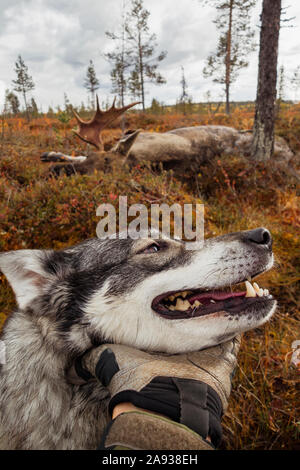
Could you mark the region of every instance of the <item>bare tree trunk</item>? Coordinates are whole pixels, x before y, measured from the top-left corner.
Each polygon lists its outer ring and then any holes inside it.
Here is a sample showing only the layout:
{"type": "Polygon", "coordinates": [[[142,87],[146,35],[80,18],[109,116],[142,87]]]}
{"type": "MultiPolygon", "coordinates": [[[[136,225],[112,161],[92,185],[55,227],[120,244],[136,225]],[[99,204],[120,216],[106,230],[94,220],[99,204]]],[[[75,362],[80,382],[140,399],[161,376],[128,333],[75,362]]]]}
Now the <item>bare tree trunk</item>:
{"type": "MultiPolygon", "coordinates": [[[[125,95],[124,78],[124,55],[122,52],[122,65],[121,82],[121,91],[120,95],[121,101],[121,106],[124,107],[125,105],[125,98],[124,100],[125,95]]],[[[124,116],[125,115],[121,116],[124,117],[124,116]]]]}
{"type": "MultiPolygon", "coordinates": [[[[125,102],[124,98],[125,94],[125,77],[124,79],[125,73],[125,21],[126,23],[125,14],[125,0],[123,0],[122,7],[122,37],[121,41],[122,45],[121,54],[121,106],[123,107],[125,106],[124,102],[125,102]]],[[[122,124],[122,133],[124,136],[125,122],[125,117],[123,113],[121,122],[122,124]]]]}
{"type": "Polygon", "coordinates": [[[229,97],[230,89],[231,67],[231,51],[232,43],[231,45],[232,39],[232,24],[233,10],[233,6],[234,0],[230,0],[229,22],[227,37],[226,54],[226,75],[225,80],[226,102],[226,114],[229,115],[230,113],[230,95],[229,97]]]}
{"type": "Polygon", "coordinates": [[[26,93],[24,89],[23,91],[23,95],[25,106],[25,110],[28,123],[30,120],[30,118],[28,108],[26,97],[26,93]]]}
{"type": "Polygon", "coordinates": [[[230,115],[230,98],[229,89],[229,85],[230,84],[226,83],[226,90],[225,88],[226,96],[226,108],[225,110],[227,115],[230,115]]]}
{"type": "Polygon", "coordinates": [[[281,0],[263,0],[262,19],[260,38],[259,66],[257,93],[255,116],[252,147],[252,158],[258,161],[266,161],[270,159],[274,150],[274,133],[275,113],[276,93],[277,71],[278,47],[280,26],[281,6],[281,0]]]}
{"type": "Polygon", "coordinates": [[[1,130],[1,152],[0,157],[3,155],[1,155],[2,153],[4,144],[5,130],[5,111],[4,109],[2,115],[1,119],[2,123],[1,130]]]}
{"type": "Polygon", "coordinates": [[[142,48],[141,37],[141,33],[139,32],[138,44],[139,50],[139,59],[140,65],[139,63],[140,71],[140,77],[141,91],[141,95],[143,111],[145,111],[145,102],[144,83],[144,66],[142,54],[142,48]]]}

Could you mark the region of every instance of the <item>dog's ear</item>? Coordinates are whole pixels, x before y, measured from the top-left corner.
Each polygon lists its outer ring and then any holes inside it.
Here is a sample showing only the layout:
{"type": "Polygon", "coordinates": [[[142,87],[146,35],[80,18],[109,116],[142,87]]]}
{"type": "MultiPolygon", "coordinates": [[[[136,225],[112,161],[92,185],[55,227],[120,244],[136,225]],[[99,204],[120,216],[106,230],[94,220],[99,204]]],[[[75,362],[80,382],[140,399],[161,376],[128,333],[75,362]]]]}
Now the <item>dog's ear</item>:
{"type": "Polygon", "coordinates": [[[8,280],[15,294],[17,302],[20,308],[25,308],[35,298],[43,292],[43,288],[49,281],[49,274],[43,269],[43,261],[45,258],[45,252],[41,250],[19,250],[5,253],[0,253],[0,271],[2,271],[8,280]]]}

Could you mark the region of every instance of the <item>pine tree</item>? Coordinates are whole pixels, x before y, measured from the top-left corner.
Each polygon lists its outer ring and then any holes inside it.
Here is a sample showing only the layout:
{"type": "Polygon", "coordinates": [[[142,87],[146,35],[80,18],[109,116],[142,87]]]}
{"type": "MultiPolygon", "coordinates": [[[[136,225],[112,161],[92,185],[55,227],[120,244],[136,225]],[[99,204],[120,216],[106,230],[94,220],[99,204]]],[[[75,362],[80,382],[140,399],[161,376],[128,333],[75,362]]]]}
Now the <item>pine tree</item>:
{"type": "Polygon", "coordinates": [[[94,110],[95,106],[95,93],[97,89],[99,89],[100,84],[95,71],[94,65],[92,60],[90,60],[89,66],[88,66],[85,80],[84,81],[84,87],[90,92],[91,96],[91,106],[94,110]]]}
{"type": "Polygon", "coordinates": [[[28,72],[28,68],[25,64],[20,54],[16,63],[15,64],[15,71],[18,79],[11,81],[14,85],[14,90],[19,93],[22,93],[24,101],[27,118],[29,121],[29,115],[27,101],[27,96],[26,98],[27,93],[35,88],[35,85],[32,78],[28,72]]]}
{"type": "Polygon", "coordinates": [[[255,33],[249,24],[251,11],[257,0],[199,0],[205,3],[213,4],[217,10],[217,16],[214,22],[220,32],[219,40],[216,52],[212,54],[207,58],[207,62],[203,71],[204,77],[213,77],[214,82],[225,85],[226,105],[226,113],[230,114],[230,92],[231,86],[237,78],[240,70],[248,66],[248,54],[255,49],[255,44],[253,40],[255,33]]]}
{"type": "Polygon", "coordinates": [[[105,33],[107,37],[114,41],[115,46],[114,51],[104,54],[105,58],[111,63],[112,69],[110,73],[112,84],[112,93],[116,93],[119,97],[121,106],[125,106],[125,97],[127,90],[127,74],[132,63],[131,54],[126,41],[126,30],[127,18],[125,10],[125,2],[123,0],[122,17],[120,31],[116,33],[110,32],[105,33]]]}
{"type": "Polygon", "coordinates": [[[167,82],[158,71],[158,65],[166,56],[166,51],[162,51],[158,56],[153,57],[157,46],[156,35],[150,33],[148,23],[150,12],[143,7],[143,0],[131,0],[131,10],[127,17],[125,29],[129,46],[129,52],[131,55],[131,60],[134,65],[129,78],[129,89],[132,95],[139,98],[142,102],[143,110],[145,110],[145,85],[147,81],[160,85],[167,82]]]}
{"type": "Polygon", "coordinates": [[[263,0],[261,20],[260,42],[259,63],[258,80],[256,104],[252,147],[251,154],[253,159],[260,161],[265,161],[271,158],[274,148],[274,137],[275,109],[277,74],[278,47],[280,26],[281,10],[281,0],[263,0]]]}

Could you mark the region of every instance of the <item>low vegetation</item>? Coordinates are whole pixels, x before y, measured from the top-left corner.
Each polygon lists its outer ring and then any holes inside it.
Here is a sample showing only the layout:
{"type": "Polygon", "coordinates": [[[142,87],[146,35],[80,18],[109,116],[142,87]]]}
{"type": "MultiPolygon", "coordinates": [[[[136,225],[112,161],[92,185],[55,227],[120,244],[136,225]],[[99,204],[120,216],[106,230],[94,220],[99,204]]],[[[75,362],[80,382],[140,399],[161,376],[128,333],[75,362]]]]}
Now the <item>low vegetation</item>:
{"type": "MultiPolygon", "coordinates": [[[[0,132],[0,251],[28,248],[61,248],[94,236],[97,222],[96,209],[102,202],[118,203],[118,196],[127,195],[129,204],[137,202],[148,206],[152,203],[196,202],[205,204],[205,231],[207,237],[230,232],[264,226],[270,229],[274,238],[274,249],[277,267],[262,277],[260,284],[279,299],[278,312],[267,325],[245,334],[234,380],[229,410],[225,415],[223,449],[295,449],[299,440],[299,394],[299,371],[291,363],[292,342],[300,339],[299,319],[300,291],[300,244],[299,240],[300,218],[300,197],[295,176],[271,164],[256,164],[243,157],[222,156],[199,169],[198,174],[186,174],[179,180],[171,173],[138,166],[128,173],[128,168],[116,167],[109,173],[96,172],[91,176],[76,175],[70,178],[63,176],[57,179],[48,176],[48,165],[40,163],[40,154],[50,149],[76,155],[87,152],[86,145],[75,138],[71,131],[74,122],[59,115],[51,118],[41,117],[29,122],[18,118],[3,120],[0,132]]],[[[162,114],[130,113],[127,118],[127,127],[163,131],[182,126],[212,123],[228,125],[241,129],[251,129],[253,122],[253,109],[235,108],[230,118],[222,113],[204,112],[184,115],[168,112],[162,114]]],[[[280,112],[277,122],[277,133],[286,139],[295,153],[300,151],[300,106],[285,106],[280,112]]],[[[0,328],[14,306],[13,294],[3,275],[0,279],[0,328]]],[[[104,132],[105,145],[109,146],[121,136],[121,129],[117,126],[104,132]]],[[[293,170],[297,170],[296,156],[293,170]]]]}

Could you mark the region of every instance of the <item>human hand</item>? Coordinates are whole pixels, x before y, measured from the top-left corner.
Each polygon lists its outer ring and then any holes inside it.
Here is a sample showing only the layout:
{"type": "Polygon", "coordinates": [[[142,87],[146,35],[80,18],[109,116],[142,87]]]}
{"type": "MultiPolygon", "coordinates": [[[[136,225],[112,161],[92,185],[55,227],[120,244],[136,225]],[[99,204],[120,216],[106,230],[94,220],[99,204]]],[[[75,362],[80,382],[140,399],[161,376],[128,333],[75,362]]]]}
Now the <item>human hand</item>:
{"type": "Polygon", "coordinates": [[[97,379],[109,390],[111,397],[109,404],[109,408],[111,415],[115,416],[121,412],[140,408],[164,415],[184,425],[206,439],[210,436],[214,445],[219,443],[221,432],[220,420],[222,413],[226,410],[231,387],[231,377],[236,364],[236,358],[241,338],[236,338],[230,341],[208,349],[196,352],[174,355],[148,353],[125,346],[112,344],[103,345],[92,350],[84,355],[77,367],[77,374],[73,371],[73,376],[82,376],[87,380],[89,376],[97,379]],[[124,406],[127,401],[128,405],[124,406]]]}

